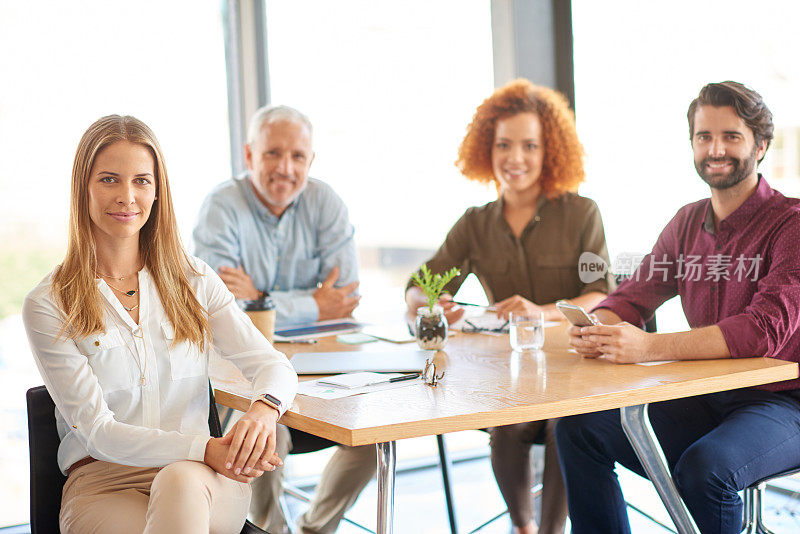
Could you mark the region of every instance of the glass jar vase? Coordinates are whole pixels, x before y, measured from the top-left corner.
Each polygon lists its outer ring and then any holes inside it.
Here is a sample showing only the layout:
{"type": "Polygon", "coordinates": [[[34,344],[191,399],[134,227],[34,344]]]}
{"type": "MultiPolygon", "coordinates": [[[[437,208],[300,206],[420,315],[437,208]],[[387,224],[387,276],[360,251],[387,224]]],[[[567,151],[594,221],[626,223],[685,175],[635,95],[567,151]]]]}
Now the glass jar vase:
{"type": "Polygon", "coordinates": [[[434,306],[433,309],[426,307],[422,307],[418,309],[415,325],[415,338],[420,348],[427,350],[440,350],[446,345],[448,336],[448,323],[441,306],[434,306]]]}

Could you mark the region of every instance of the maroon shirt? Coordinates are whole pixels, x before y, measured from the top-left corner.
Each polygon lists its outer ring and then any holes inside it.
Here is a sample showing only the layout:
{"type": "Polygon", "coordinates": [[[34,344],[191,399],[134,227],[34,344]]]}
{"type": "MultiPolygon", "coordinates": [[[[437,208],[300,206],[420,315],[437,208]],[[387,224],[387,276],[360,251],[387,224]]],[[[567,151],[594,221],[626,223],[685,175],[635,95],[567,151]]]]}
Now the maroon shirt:
{"type": "MultiPolygon", "coordinates": [[[[662,303],[676,295],[680,296],[684,312],[691,327],[698,328],[716,324],[721,330],[732,357],[768,357],[800,363],[800,200],[786,197],[771,188],[760,175],[757,189],[739,208],[715,226],[710,198],[682,207],[661,233],[654,247],[631,277],[597,307],[610,309],[625,321],[641,327],[662,303]]],[[[758,388],[774,391],[800,389],[800,379],[764,385],[758,388]]]]}

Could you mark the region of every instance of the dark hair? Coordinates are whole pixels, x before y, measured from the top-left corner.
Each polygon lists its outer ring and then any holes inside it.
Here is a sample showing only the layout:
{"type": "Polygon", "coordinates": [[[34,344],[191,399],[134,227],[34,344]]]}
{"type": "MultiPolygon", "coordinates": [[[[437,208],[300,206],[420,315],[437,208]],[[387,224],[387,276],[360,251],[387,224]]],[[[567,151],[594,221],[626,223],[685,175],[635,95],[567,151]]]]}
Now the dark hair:
{"type": "Polygon", "coordinates": [[[756,145],[766,140],[768,148],[773,138],[774,127],[772,114],[758,93],[742,84],[734,81],[726,81],[718,83],[711,83],[703,87],[698,96],[690,104],[687,115],[690,129],[690,140],[694,135],[694,118],[698,106],[707,105],[718,107],[725,106],[732,107],[753,133],[756,145]]]}

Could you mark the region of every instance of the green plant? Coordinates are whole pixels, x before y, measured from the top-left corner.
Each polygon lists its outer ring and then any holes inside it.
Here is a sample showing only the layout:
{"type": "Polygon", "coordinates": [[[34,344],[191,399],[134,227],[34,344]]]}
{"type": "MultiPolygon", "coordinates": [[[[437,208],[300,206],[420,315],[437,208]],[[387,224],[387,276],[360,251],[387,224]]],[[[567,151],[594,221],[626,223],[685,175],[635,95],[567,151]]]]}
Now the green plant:
{"type": "Polygon", "coordinates": [[[426,297],[429,310],[432,312],[434,306],[438,300],[444,287],[454,278],[460,275],[460,271],[455,266],[443,274],[432,274],[426,264],[423,264],[419,271],[422,274],[417,273],[413,273],[411,277],[413,281],[422,291],[426,297]]]}

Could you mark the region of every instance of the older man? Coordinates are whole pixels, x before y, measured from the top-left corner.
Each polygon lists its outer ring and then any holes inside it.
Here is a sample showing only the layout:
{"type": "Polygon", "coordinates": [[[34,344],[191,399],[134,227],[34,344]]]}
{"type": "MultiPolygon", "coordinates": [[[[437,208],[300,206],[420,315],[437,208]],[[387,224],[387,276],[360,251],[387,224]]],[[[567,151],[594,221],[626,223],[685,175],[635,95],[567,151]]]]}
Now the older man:
{"type": "MultiPolygon", "coordinates": [[[[357,260],[352,228],[344,202],[326,183],[307,176],[314,157],[312,149],[312,126],[307,117],[295,109],[283,106],[260,108],[252,118],[244,151],[248,172],[217,187],[204,202],[194,234],[195,254],[217,270],[231,292],[239,299],[250,300],[268,292],[276,303],[278,326],[351,316],[358,303],[357,260]]],[[[300,519],[298,525],[303,534],[334,532],[345,512],[354,502],[375,471],[376,458],[374,446],[352,447],[341,446],[325,468],[310,509],[300,519]]],[[[251,518],[272,533],[286,532],[286,521],[277,503],[281,490],[282,469],[261,476],[252,486],[251,518]]],[[[278,451],[282,457],[292,449],[288,429],[279,424],[278,451]]]]}
{"type": "Polygon", "coordinates": [[[217,187],[204,202],[194,234],[195,253],[216,269],[229,288],[238,299],[255,299],[261,291],[269,293],[277,305],[277,324],[282,325],[348,317],[357,305],[357,257],[347,210],[340,197],[325,183],[307,176],[314,157],[311,144],[312,128],[308,118],[291,107],[262,107],[252,118],[244,151],[248,172],[217,187]]]}

